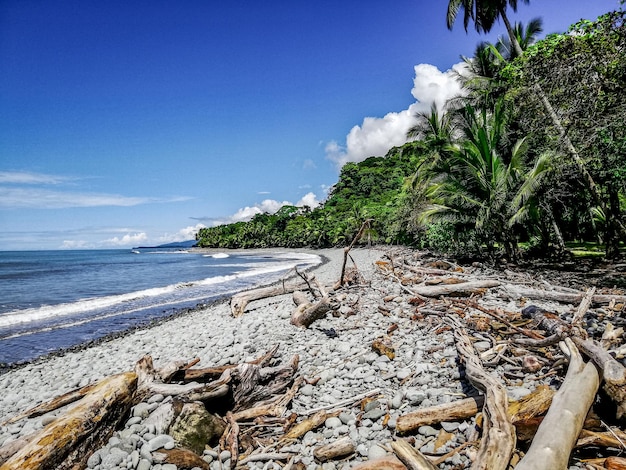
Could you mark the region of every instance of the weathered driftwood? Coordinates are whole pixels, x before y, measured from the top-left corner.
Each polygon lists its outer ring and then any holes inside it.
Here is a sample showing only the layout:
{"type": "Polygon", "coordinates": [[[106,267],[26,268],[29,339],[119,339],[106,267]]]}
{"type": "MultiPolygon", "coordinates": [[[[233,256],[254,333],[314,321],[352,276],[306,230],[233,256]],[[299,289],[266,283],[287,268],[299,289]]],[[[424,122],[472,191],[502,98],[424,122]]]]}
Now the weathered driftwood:
{"type": "Polygon", "coordinates": [[[84,468],[89,454],[89,450],[103,446],[131,406],[138,379],[136,373],[129,372],[115,375],[101,381],[69,411],[39,432],[35,438],[0,466],[0,470],[42,470],[53,469],[60,470],[84,468]]]}
{"type": "Polygon", "coordinates": [[[322,299],[314,303],[305,303],[298,306],[291,316],[291,322],[293,325],[306,328],[318,319],[323,317],[327,312],[331,310],[331,303],[329,297],[323,297],[322,299]]]}
{"type": "Polygon", "coordinates": [[[408,470],[436,470],[437,468],[431,461],[406,441],[401,439],[391,443],[391,446],[394,452],[401,462],[406,466],[408,470]]]}
{"type": "Polygon", "coordinates": [[[567,468],[570,453],[582,429],[583,423],[596,395],[600,382],[600,374],[593,362],[585,363],[577,348],[570,339],[566,338],[565,343],[570,362],[566,376],[560,388],[552,400],[552,404],[538,430],[525,456],[516,467],[516,470],[550,470],[567,468]]]}
{"type": "Polygon", "coordinates": [[[427,286],[416,286],[411,289],[411,292],[417,295],[428,297],[435,297],[451,295],[468,295],[478,293],[483,289],[497,287],[501,285],[500,281],[492,280],[478,280],[476,281],[471,281],[455,284],[450,284],[427,286]]]}
{"type": "Polygon", "coordinates": [[[135,400],[139,401],[144,397],[149,395],[160,394],[166,396],[177,396],[182,399],[190,401],[205,401],[224,396],[228,393],[230,379],[229,369],[226,370],[219,379],[208,384],[196,383],[179,384],[161,383],[159,372],[154,368],[151,356],[148,355],[141,358],[135,365],[135,372],[139,379],[138,391],[135,400]]]}
{"type": "Polygon", "coordinates": [[[199,456],[192,451],[182,448],[175,448],[169,450],[163,449],[159,449],[158,453],[164,455],[163,459],[163,463],[174,464],[180,469],[200,468],[203,470],[210,470],[210,465],[199,456]]]}
{"type": "MultiPolygon", "coordinates": [[[[569,304],[580,304],[585,297],[585,293],[577,293],[561,292],[553,290],[544,290],[525,287],[517,285],[507,284],[501,285],[500,293],[503,297],[516,300],[522,297],[533,300],[546,300],[569,304]]],[[[622,303],[626,302],[626,296],[618,295],[594,294],[591,299],[591,305],[606,305],[612,302],[622,303]]]]}
{"type": "Polygon", "coordinates": [[[610,470],[626,470],[626,458],[620,457],[616,457],[612,456],[605,459],[604,464],[604,468],[610,470]]]}
{"type": "Polygon", "coordinates": [[[617,406],[616,415],[618,419],[624,416],[626,412],[626,368],[614,358],[603,348],[595,341],[574,336],[572,339],[576,346],[598,366],[602,371],[602,377],[604,381],[604,389],[617,406]]]}
{"type": "Polygon", "coordinates": [[[268,416],[279,417],[284,415],[287,410],[287,406],[293,399],[303,381],[303,377],[297,377],[290,389],[283,395],[268,402],[261,403],[249,408],[241,410],[233,414],[234,419],[237,421],[243,421],[253,419],[262,416],[268,416]]]}
{"type": "Polygon", "coordinates": [[[25,418],[31,418],[39,416],[58,409],[64,406],[75,402],[81,399],[92,391],[97,384],[95,383],[76,389],[72,390],[49,401],[36,406],[14,416],[0,424],[2,426],[13,423],[25,418]]]}
{"type": "Polygon", "coordinates": [[[511,422],[507,413],[508,401],[506,390],[495,378],[484,370],[469,338],[464,329],[460,325],[456,325],[454,334],[458,353],[461,361],[465,366],[467,379],[486,395],[483,411],[484,417],[483,436],[476,459],[471,466],[473,470],[506,470],[516,445],[515,429],[511,422]]]}
{"type": "Polygon", "coordinates": [[[346,457],[354,453],[356,449],[355,444],[349,436],[347,436],[334,441],[326,445],[320,446],[314,449],[313,454],[315,458],[322,462],[346,457]]]}
{"type": "Polygon", "coordinates": [[[337,412],[330,413],[325,411],[319,411],[308,418],[296,424],[281,438],[276,446],[278,448],[292,441],[301,437],[308,432],[322,425],[327,418],[340,414],[337,412]]]}
{"type": "Polygon", "coordinates": [[[387,456],[374,459],[363,462],[356,465],[352,467],[352,470],[407,470],[407,467],[395,456],[387,456]]]}
{"type": "MultiPolygon", "coordinates": [[[[421,426],[471,418],[480,412],[484,404],[484,394],[459,400],[453,402],[420,409],[398,417],[396,425],[396,433],[405,434],[416,430],[421,426]]],[[[543,385],[538,387],[530,394],[517,401],[509,402],[507,413],[513,425],[518,428],[538,416],[546,412],[550,405],[554,392],[547,386],[543,385]]]]}
{"type": "MultiPolygon", "coordinates": [[[[570,336],[576,347],[592,360],[602,371],[602,377],[604,381],[604,389],[617,406],[617,418],[621,418],[626,412],[626,368],[614,358],[599,344],[594,340],[581,337],[577,328],[565,323],[556,315],[533,306],[524,309],[525,315],[530,317],[537,322],[539,327],[560,338],[570,336]]],[[[578,311],[586,309],[584,299],[578,311]]],[[[586,299],[590,298],[589,291],[586,299]]]]}
{"type": "Polygon", "coordinates": [[[413,412],[402,415],[397,418],[396,427],[396,431],[400,434],[408,433],[417,429],[421,426],[443,422],[469,418],[476,415],[482,409],[484,402],[484,395],[472,397],[426,408],[419,409],[413,412]]]}
{"type": "Polygon", "coordinates": [[[619,448],[623,450],[626,448],[626,433],[618,429],[612,429],[609,431],[597,432],[583,429],[578,437],[576,443],[576,447],[584,447],[588,446],[601,447],[606,447],[619,448]]]}
{"type": "Polygon", "coordinates": [[[281,284],[274,286],[259,288],[235,294],[231,299],[230,303],[232,316],[237,317],[242,316],[249,302],[291,293],[297,290],[302,290],[307,288],[306,283],[298,282],[297,283],[281,284]]]}
{"type": "Polygon", "coordinates": [[[33,432],[33,433],[20,437],[0,447],[0,466],[7,460],[14,455],[27,444],[37,437],[38,432],[33,432]]]}

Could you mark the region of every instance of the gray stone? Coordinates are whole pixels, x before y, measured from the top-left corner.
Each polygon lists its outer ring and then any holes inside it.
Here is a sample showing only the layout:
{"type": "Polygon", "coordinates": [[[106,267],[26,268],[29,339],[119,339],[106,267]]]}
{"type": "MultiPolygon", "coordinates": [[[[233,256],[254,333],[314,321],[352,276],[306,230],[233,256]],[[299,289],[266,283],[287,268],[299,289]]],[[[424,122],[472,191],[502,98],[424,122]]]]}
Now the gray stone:
{"type": "Polygon", "coordinates": [[[149,416],[151,409],[151,405],[147,403],[143,402],[142,402],[138,404],[133,408],[133,416],[135,417],[146,418],[149,416]]]}
{"type": "Polygon", "coordinates": [[[367,456],[369,460],[372,460],[378,458],[386,456],[388,452],[377,444],[373,444],[375,445],[370,446],[368,450],[367,456]]]}
{"type": "Polygon", "coordinates": [[[326,428],[333,429],[337,428],[342,425],[342,421],[337,417],[331,417],[326,419],[325,424],[326,428]]]}
{"type": "Polygon", "coordinates": [[[88,458],[87,463],[88,468],[94,468],[95,466],[100,464],[102,459],[99,451],[97,451],[94,453],[88,458]]]}
{"type": "Polygon", "coordinates": [[[452,432],[457,430],[459,428],[460,424],[459,422],[441,422],[441,425],[444,430],[448,432],[452,432]]]}
{"type": "Polygon", "coordinates": [[[369,419],[374,421],[385,415],[386,413],[385,411],[379,408],[377,408],[369,411],[363,415],[363,419],[369,419]]]}
{"type": "Polygon", "coordinates": [[[148,446],[151,451],[154,451],[164,447],[168,444],[173,444],[174,440],[171,436],[162,434],[155,437],[148,442],[148,446]]]}
{"type": "Polygon", "coordinates": [[[425,426],[420,426],[418,429],[418,433],[421,435],[426,436],[424,437],[436,436],[438,435],[438,431],[434,428],[432,426],[424,425],[425,426]]]}
{"type": "Polygon", "coordinates": [[[151,468],[151,462],[145,459],[141,459],[143,460],[140,460],[138,465],[137,466],[137,470],[150,470],[151,468]]]}

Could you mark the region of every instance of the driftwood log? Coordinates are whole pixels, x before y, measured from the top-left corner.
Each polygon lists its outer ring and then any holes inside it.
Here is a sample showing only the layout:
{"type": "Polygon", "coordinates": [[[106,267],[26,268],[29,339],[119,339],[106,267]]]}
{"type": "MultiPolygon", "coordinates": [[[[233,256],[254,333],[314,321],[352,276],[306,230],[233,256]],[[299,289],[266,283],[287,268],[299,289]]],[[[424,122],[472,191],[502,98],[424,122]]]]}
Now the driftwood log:
{"type": "Polygon", "coordinates": [[[394,452],[401,462],[406,466],[408,470],[437,470],[437,467],[426,457],[406,441],[401,439],[393,442],[391,445],[394,452]]]}
{"type": "Polygon", "coordinates": [[[306,284],[302,282],[297,283],[283,284],[275,286],[266,287],[254,289],[236,294],[232,297],[230,303],[232,316],[237,317],[242,316],[249,302],[291,293],[298,290],[302,290],[307,288],[306,284]]]}
{"type": "Polygon", "coordinates": [[[2,465],[0,470],[50,470],[77,470],[85,467],[91,450],[103,446],[107,441],[130,408],[137,385],[138,377],[133,371],[109,377],[101,381],[70,410],[42,430],[28,443],[2,465]]]}
{"type": "Polygon", "coordinates": [[[507,413],[508,405],[508,398],[504,386],[484,370],[481,362],[464,328],[457,324],[454,333],[457,348],[461,361],[465,366],[467,379],[477,388],[485,394],[483,436],[476,459],[472,466],[472,470],[506,470],[516,445],[515,429],[510,420],[507,413]]]}
{"type": "Polygon", "coordinates": [[[567,338],[565,342],[570,362],[565,380],[553,398],[552,404],[538,430],[527,453],[517,466],[515,470],[551,470],[567,468],[570,453],[581,431],[586,416],[596,395],[600,382],[600,374],[593,362],[585,363],[573,342],[567,338]]]}

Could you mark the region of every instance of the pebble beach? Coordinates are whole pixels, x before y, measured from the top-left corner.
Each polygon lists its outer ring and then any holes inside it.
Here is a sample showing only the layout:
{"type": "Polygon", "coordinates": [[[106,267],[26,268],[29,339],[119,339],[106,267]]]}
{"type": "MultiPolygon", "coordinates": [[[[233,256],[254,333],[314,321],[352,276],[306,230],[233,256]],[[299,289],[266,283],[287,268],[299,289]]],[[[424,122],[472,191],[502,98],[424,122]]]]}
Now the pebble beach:
{"type": "MultiPolygon", "coordinates": [[[[251,361],[279,344],[277,356],[286,364],[296,353],[300,358],[298,375],[319,380],[301,387],[291,405],[291,410],[299,416],[308,416],[312,410],[336,406],[339,413],[295,443],[280,450],[293,453],[301,468],[330,470],[344,468],[391,453],[388,443],[395,437],[395,422],[401,414],[432,405],[447,403],[478,392],[462,380],[456,361],[457,354],[452,331],[412,319],[415,309],[399,283],[380,275],[374,262],[383,258],[386,249],[360,248],[350,252],[367,288],[352,292],[349,288],[339,316],[329,314],[305,329],[289,323],[294,307],[291,294],[250,302],[243,317],[233,318],[228,300],[177,317],[150,328],[138,330],[84,349],[42,359],[0,375],[0,423],[18,413],[70,390],[90,384],[115,373],[132,370],[137,360],[146,355],[151,355],[157,368],[173,360],[200,358],[199,367],[210,367],[251,361]],[[313,458],[313,448],[348,436],[357,448],[349,459],[322,463],[313,458]],[[393,324],[394,360],[372,350],[372,341],[386,334],[393,324]],[[363,410],[350,399],[367,393],[375,398],[363,410]],[[358,303],[358,308],[351,312],[349,305],[358,303]],[[384,313],[378,308],[384,304],[384,313]]],[[[123,430],[116,432],[105,448],[95,450],[88,462],[89,469],[175,470],[176,466],[157,462],[152,453],[162,447],[171,448],[176,444],[172,437],[156,433],[153,426],[141,424],[164,398],[157,396],[134,407],[123,430]]],[[[322,284],[331,285],[339,279],[344,253],[342,249],[316,250],[326,261],[310,271],[322,284]]],[[[40,428],[52,421],[62,410],[0,427],[0,446],[40,428]]],[[[462,445],[476,433],[472,422],[444,422],[444,430],[452,436],[436,453],[443,454],[462,445]]],[[[426,453],[435,452],[435,439],[441,430],[423,425],[415,435],[415,447],[426,453]]],[[[230,468],[230,453],[216,447],[205,450],[203,458],[212,469],[230,468]]],[[[469,468],[470,460],[463,452],[453,454],[438,466],[443,469],[469,468]]],[[[263,461],[246,464],[251,469],[283,469],[284,462],[263,461]]],[[[508,388],[510,398],[517,399],[532,391],[525,384],[508,388]]]]}

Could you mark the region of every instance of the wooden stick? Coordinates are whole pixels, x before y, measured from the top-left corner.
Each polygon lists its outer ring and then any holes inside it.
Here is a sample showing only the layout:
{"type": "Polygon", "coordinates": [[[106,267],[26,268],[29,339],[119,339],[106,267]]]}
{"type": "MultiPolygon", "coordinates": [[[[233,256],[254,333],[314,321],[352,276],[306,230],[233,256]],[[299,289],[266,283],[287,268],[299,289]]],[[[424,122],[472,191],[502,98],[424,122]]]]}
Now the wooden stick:
{"type": "Polygon", "coordinates": [[[575,345],[570,339],[566,338],[564,348],[569,355],[570,362],[566,376],[560,388],[553,398],[552,404],[538,430],[527,453],[517,466],[515,470],[550,470],[567,468],[570,454],[582,429],[585,418],[595,398],[600,382],[600,374],[593,362],[585,363],[575,345]]]}
{"type": "Polygon", "coordinates": [[[406,441],[401,439],[391,443],[392,448],[397,457],[404,463],[408,470],[437,470],[434,464],[406,441]]]}
{"type": "Polygon", "coordinates": [[[342,438],[325,445],[315,448],[313,452],[314,457],[321,462],[325,462],[331,460],[345,457],[354,453],[356,448],[354,443],[348,435],[342,438]]]}

